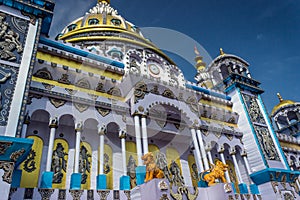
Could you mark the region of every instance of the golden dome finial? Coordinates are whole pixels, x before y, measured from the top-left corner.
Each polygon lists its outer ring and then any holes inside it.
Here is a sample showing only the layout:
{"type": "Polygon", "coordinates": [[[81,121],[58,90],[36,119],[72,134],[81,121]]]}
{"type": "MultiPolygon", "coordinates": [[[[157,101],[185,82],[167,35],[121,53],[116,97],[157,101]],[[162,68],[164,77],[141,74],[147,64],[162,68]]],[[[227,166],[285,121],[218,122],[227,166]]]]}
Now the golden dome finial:
{"type": "Polygon", "coordinates": [[[220,55],[225,55],[225,54],[222,47],[221,49],[220,47],[220,55]]]}
{"type": "Polygon", "coordinates": [[[280,93],[277,93],[278,98],[281,103],[283,100],[282,95],[281,97],[280,93]]]}
{"type": "Polygon", "coordinates": [[[195,44],[194,51],[196,55],[195,62],[196,60],[196,67],[197,71],[201,71],[205,69],[206,67],[206,63],[203,62],[203,58],[204,57],[200,56],[200,53],[196,45],[195,44]]]}
{"type": "Polygon", "coordinates": [[[98,3],[103,2],[107,2],[105,3],[110,4],[110,0],[98,0],[98,3]]]}

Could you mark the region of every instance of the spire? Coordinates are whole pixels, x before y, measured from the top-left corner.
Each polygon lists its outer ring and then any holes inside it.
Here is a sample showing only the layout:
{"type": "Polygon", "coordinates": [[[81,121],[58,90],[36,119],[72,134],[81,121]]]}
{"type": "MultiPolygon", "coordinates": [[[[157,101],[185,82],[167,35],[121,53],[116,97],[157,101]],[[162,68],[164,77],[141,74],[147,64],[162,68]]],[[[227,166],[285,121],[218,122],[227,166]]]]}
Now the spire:
{"type": "Polygon", "coordinates": [[[196,46],[194,47],[194,51],[196,55],[195,59],[196,63],[196,67],[197,71],[201,71],[205,69],[206,67],[206,63],[203,62],[203,58],[204,57],[200,56],[200,52],[198,50],[196,46]]]}
{"type": "Polygon", "coordinates": [[[102,2],[104,3],[105,2],[108,4],[110,4],[110,0],[98,0],[99,3],[102,2]]]}
{"type": "Polygon", "coordinates": [[[223,55],[225,55],[225,54],[222,48],[220,48],[220,53],[221,57],[223,55]]]}
{"type": "Polygon", "coordinates": [[[282,95],[281,97],[280,93],[277,93],[278,98],[281,103],[283,100],[282,95]]]}

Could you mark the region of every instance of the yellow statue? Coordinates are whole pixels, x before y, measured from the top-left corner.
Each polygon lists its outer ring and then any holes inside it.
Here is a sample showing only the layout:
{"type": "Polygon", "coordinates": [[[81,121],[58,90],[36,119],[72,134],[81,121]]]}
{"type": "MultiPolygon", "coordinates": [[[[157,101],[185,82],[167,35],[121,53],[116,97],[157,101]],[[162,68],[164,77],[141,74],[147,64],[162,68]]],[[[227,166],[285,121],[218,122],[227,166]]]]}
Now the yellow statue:
{"type": "MultiPolygon", "coordinates": [[[[215,184],[215,180],[220,178],[223,183],[227,183],[226,179],[225,178],[225,173],[228,169],[228,165],[218,160],[214,166],[210,169],[211,172],[203,176],[203,172],[204,173],[203,171],[200,176],[202,180],[208,182],[208,186],[216,185],[215,184]]],[[[209,171],[208,169],[207,171],[209,171]]]]}
{"type": "Polygon", "coordinates": [[[164,174],[162,170],[158,168],[158,167],[155,162],[153,153],[151,152],[150,152],[141,157],[144,162],[144,165],[146,165],[146,175],[145,182],[147,182],[155,178],[163,178],[164,176],[164,174]]]}

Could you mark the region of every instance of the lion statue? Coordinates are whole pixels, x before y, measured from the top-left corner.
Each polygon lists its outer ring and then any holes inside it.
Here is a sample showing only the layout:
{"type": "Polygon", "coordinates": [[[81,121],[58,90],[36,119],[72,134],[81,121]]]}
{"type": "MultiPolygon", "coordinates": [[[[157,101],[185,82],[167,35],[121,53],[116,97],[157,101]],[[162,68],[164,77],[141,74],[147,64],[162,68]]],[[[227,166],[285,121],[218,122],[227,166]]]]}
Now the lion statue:
{"type": "MultiPolygon", "coordinates": [[[[223,183],[227,183],[226,179],[225,178],[225,173],[228,169],[228,165],[223,163],[224,162],[219,161],[218,160],[214,166],[210,169],[211,172],[207,174],[204,175],[204,178],[203,176],[204,172],[201,173],[201,179],[207,182],[208,182],[208,186],[216,185],[215,184],[215,180],[220,178],[223,183]]],[[[210,170],[205,170],[208,171],[210,170]]]]}
{"type": "Polygon", "coordinates": [[[164,174],[162,170],[158,168],[158,167],[155,162],[153,153],[151,152],[148,153],[142,156],[142,160],[144,161],[144,165],[146,165],[146,175],[145,182],[147,182],[155,178],[163,178],[164,176],[164,174]]]}

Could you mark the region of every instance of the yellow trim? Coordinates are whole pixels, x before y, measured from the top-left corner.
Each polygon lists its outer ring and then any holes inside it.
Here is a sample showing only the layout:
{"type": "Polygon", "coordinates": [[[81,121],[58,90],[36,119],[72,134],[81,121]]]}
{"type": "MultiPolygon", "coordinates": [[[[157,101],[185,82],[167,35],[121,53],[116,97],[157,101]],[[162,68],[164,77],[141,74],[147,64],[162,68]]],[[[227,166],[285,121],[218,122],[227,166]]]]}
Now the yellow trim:
{"type": "Polygon", "coordinates": [[[202,118],[200,119],[205,121],[217,123],[221,125],[224,125],[232,127],[237,127],[237,124],[234,124],[230,123],[217,120],[215,120],[207,118],[201,117],[202,118]]]}
{"type": "Polygon", "coordinates": [[[66,42],[71,43],[85,41],[90,41],[105,40],[109,40],[125,42],[131,43],[142,46],[146,48],[148,48],[154,51],[165,58],[166,60],[172,64],[175,64],[171,59],[160,50],[157,48],[153,46],[151,46],[142,42],[136,41],[126,38],[115,37],[105,36],[91,36],[87,37],[81,37],[69,39],[66,39],[66,42]]]}
{"type": "Polygon", "coordinates": [[[82,27],[78,29],[76,29],[67,33],[63,35],[58,39],[63,40],[68,40],[67,38],[73,35],[78,34],[84,33],[92,31],[98,32],[103,31],[117,31],[123,33],[127,33],[138,38],[142,40],[146,43],[154,47],[155,47],[155,45],[149,41],[142,37],[137,33],[128,31],[127,29],[114,26],[110,25],[106,25],[100,24],[98,25],[90,25],[87,27],[82,27]],[[93,30],[88,30],[88,29],[92,29],[93,30]]]}
{"type": "Polygon", "coordinates": [[[88,94],[96,95],[99,96],[103,97],[117,100],[125,102],[125,98],[121,97],[113,96],[109,94],[95,91],[93,90],[77,87],[73,85],[70,85],[62,83],[56,82],[58,81],[44,79],[32,76],[32,81],[38,82],[40,83],[44,83],[60,87],[67,89],[69,89],[84,92],[88,94]]]}
{"type": "Polygon", "coordinates": [[[232,112],[232,108],[228,106],[217,104],[219,103],[215,103],[211,101],[201,99],[199,102],[200,103],[206,105],[208,105],[223,109],[227,110],[231,112],[232,112]]]}
{"type": "MultiPolygon", "coordinates": [[[[35,159],[28,163],[29,166],[31,162],[35,162],[35,165],[33,165],[37,168],[31,172],[28,172],[24,170],[24,161],[21,165],[20,169],[22,170],[22,174],[20,186],[22,188],[34,188],[38,187],[38,182],[40,171],[40,166],[42,155],[43,144],[43,140],[40,137],[36,136],[28,136],[27,138],[33,139],[34,141],[32,148],[36,154],[35,159]]],[[[26,157],[25,162],[27,159],[26,157]]]]}
{"type": "Polygon", "coordinates": [[[103,76],[117,80],[121,80],[122,79],[122,75],[106,71],[99,69],[94,68],[84,64],[68,60],[67,59],[52,55],[47,53],[37,51],[37,59],[46,60],[44,61],[52,62],[58,64],[67,66],[71,68],[76,69],[82,70],[84,71],[93,73],[98,75],[103,76]]]}
{"type": "Polygon", "coordinates": [[[280,142],[280,145],[283,147],[292,148],[298,150],[300,150],[300,146],[296,144],[285,142],[280,142]]]}

